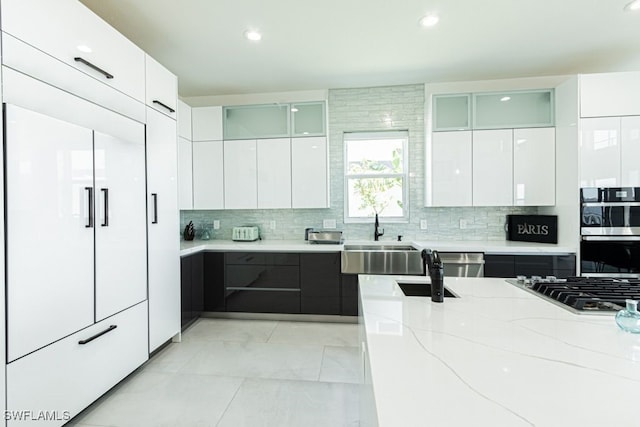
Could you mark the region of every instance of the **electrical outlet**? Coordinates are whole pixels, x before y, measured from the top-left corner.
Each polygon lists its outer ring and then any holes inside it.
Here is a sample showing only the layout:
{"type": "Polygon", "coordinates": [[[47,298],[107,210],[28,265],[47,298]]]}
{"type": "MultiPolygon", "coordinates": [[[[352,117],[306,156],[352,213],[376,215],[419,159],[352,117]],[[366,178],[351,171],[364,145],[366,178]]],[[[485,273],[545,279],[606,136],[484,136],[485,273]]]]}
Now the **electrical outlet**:
{"type": "Polygon", "coordinates": [[[213,223],[213,229],[216,230],[220,229],[220,221],[218,220],[214,220],[213,223]]]}
{"type": "Polygon", "coordinates": [[[335,229],[336,227],[336,220],[334,219],[327,219],[323,220],[323,228],[326,229],[335,229]]]}
{"type": "Polygon", "coordinates": [[[460,219],[459,222],[459,228],[462,229],[466,229],[467,227],[467,220],[465,219],[460,219]]]}
{"type": "Polygon", "coordinates": [[[420,229],[423,230],[427,230],[427,221],[426,219],[422,219],[421,221],[420,219],[420,229]]]}
{"type": "Polygon", "coordinates": [[[276,228],[276,222],[275,220],[271,220],[269,223],[269,229],[271,230],[275,230],[276,228]]]}

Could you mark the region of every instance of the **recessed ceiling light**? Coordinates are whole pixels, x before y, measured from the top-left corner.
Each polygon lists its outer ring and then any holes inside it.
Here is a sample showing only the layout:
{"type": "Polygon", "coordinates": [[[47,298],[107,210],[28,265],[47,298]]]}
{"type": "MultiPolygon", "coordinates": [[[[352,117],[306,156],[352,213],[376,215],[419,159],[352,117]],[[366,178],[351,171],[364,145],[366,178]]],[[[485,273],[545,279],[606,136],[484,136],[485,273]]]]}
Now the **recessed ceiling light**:
{"type": "Polygon", "coordinates": [[[500,101],[505,102],[510,100],[511,98],[509,96],[505,96],[501,98],[500,101]]]}
{"type": "Polygon", "coordinates": [[[77,48],[80,51],[86,53],[91,53],[92,51],[93,50],[89,47],[85,45],[78,45],[77,48]]]}
{"type": "Polygon", "coordinates": [[[438,16],[434,14],[430,14],[425,16],[421,18],[419,22],[421,26],[426,27],[431,27],[435,25],[439,22],[439,18],[438,16]]]}
{"type": "Polygon", "coordinates": [[[292,107],[291,110],[291,112],[297,112],[299,111],[298,108],[294,107],[292,107]]]}
{"type": "Polygon", "coordinates": [[[244,32],[245,39],[246,38],[251,41],[260,41],[262,37],[261,33],[259,31],[255,30],[248,30],[244,32]]]}
{"type": "Polygon", "coordinates": [[[625,12],[626,11],[636,11],[640,10],[640,0],[634,0],[630,2],[624,7],[625,12]]]}

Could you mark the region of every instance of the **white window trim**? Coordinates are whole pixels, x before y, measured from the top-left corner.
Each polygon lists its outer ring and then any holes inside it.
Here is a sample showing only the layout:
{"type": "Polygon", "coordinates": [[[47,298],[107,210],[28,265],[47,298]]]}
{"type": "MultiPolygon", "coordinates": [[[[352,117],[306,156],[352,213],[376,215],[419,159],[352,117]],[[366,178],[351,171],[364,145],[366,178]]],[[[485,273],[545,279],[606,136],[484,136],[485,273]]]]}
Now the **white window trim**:
{"type": "Polygon", "coordinates": [[[379,130],[381,131],[343,132],[343,155],[344,203],[343,208],[344,216],[344,223],[369,223],[373,220],[374,216],[362,217],[350,217],[348,214],[349,192],[348,183],[350,178],[371,178],[402,177],[402,183],[403,211],[403,217],[381,217],[380,220],[389,223],[408,223],[410,219],[409,216],[409,171],[409,130],[391,130],[393,131],[379,130]],[[350,140],[393,139],[391,138],[404,139],[402,160],[403,162],[403,173],[378,174],[348,174],[347,140],[350,140]]]}

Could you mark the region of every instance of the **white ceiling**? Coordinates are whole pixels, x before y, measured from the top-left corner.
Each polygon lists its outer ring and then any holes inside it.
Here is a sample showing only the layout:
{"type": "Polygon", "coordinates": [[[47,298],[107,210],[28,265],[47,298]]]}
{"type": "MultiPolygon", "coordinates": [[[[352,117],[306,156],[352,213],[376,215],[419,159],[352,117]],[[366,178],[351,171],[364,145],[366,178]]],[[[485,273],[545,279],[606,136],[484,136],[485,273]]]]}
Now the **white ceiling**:
{"type": "Polygon", "coordinates": [[[626,0],[240,0],[80,0],[179,77],[179,92],[182,97],[270,92],[488,79],[610,71],[640,70],[640,12],[623,12],[626,0]],[[429,29],[418,26],[418,19],[430,11],[440,15],[440,24],[429,29]],[[242,35],[247,28],[259,28],[263,34],[262,42],[249,42],[242,35]]]}

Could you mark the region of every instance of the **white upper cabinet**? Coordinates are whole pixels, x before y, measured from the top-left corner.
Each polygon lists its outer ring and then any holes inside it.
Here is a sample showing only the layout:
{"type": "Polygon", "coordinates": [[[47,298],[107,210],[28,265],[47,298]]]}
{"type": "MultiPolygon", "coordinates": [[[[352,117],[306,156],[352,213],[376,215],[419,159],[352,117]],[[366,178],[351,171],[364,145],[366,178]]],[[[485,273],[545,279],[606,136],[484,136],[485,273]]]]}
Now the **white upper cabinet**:
{"type": "MultiPolygon", "coordinates": [[[[192,143],[193,151],[193,209],[212,210],[224,209],[224,184],[223,141],[196,141],[192,143]]],[[[238,171],[239,164],[230,166],[238,171]]]]}
{"type": "Polygon", "coordinates": [[[621,186],[625,186],[640,187],[640,116],[633,117],[621,117],[621,136],[622,140],[621,165],[621,186]]]}
{"type": "Polygon", "coordinates": [[[186,139],[192,142],[192,108],[187,104],[182,101],[178,100],[177,103],[177,116],[178,136],[186,139]]]}
{"type": "Polygon", "coordinates": [[[433,133],[431,156],[431,202],[428,206],[472,206],[472,136],[471,131],[456,131],[454,132],[441,132],[433,133]]]}
{"type": "Polygon", "coordinates": [[[192,145],[191,141],[182,137],[178,137],[178,185],[179,209],[183,210],[188,209],[193,209],[193,168],[192,145]]]}
{"type": "Polygon", "coordinates": [[[177,77],[155,60],[148,55],[145,55],[146,59],[146,104],[151,107],[170,117],[176,119],[177,115],[177,77]]]}
{"type": "Polygon", "coordinates": [[[268,208],[291,208],[291,185],[292,181],[291,172],[291,138],[280,138],[278,139],[265,139],[257,140],[257,166],[258,198],[257,205],[259,209],[268,208]]]}
{"type": "Polygon", "coordinates": [[[637,70],[632,72],[603,73],[599,74],[586,74],[580,76],[580,117],[596,117],[640,115],[640,74],[637,70]]]}
{"type": "Polygon", "coordinates": [[[513,130],[509,129],[495,130],[473,131],[473,206],[509,206],[513,204],[513,146],[512,142],[513,130]]]}
{"type": "Polygon", "coordinates": [[[583,119],[579,122],[581,127],[580,150],[580,187],[613,187],[620,186],[621,181],[620,170],[621,155],[620,118],[616,117],[607,117],[605,118],[595,118],[583,119]]]}
{"type": "MultiPolygon", "coordinates": [[[[257,209],[257,173],[256,140],[234,140],[232,141],[224,141],[224,205],[225,209],[257,209]]],[[[198,191],[197,187],[193,190],[198,191]]]]}
{"type": "Polygon", "coordinates": [[[550,206],[555,205],[555,128],[533,128],[531,129],[514,129],[513,134],[513,176],[514,204],[518,206],[550,206]]]}
{"type": "MultiPolygon", "coordinates": [[[[230,140],[257,138],[269,138],[290,137],[290,115],[289,104],[266,104],[264,105],[254,105],[232,106],[224,107],[223,111],[224,125],[224,140],[230,140]]],[[[302,125],[304,128],[304,121],[302,125]]]]}
{"type": "Polygon", "coordinates": [[[310,137],[306,138],[294,138],[291,140],[292,208],[329,208],[328,176],[327,157],[327,141],[326,137],[310,137]]]}
{"type": "Polygon", "coordinates": [[[222,107],[218,106],[214,106],[212,107],[202,107],[192,108],[192,137],[194,141],[223,140],[222,113],[222,107]]]}
{"type": "Polygon", "coordinates": [[[145,53],[77,0],[2,0],[2,30],[52,56],[99,81],[120,91],[141,102],[145,101],[145,53]]]}

